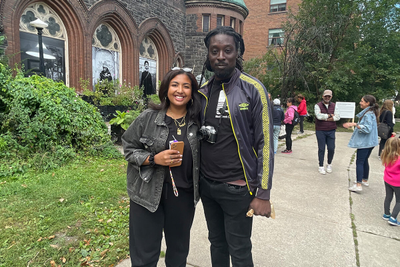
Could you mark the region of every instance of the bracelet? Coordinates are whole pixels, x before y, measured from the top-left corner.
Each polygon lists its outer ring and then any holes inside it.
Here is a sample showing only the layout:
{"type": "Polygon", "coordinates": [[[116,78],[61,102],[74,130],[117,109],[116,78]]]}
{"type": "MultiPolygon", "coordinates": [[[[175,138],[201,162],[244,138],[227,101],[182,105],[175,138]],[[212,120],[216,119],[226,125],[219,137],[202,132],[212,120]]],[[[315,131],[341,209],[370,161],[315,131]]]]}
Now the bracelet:
{"type": "Polygon", "coordinates": [[[152,152],[149,157],[148,159],[150,167],[151,166],[152,167],[156,165],[154,160],[155,154],[155,152],[152,152]]]}

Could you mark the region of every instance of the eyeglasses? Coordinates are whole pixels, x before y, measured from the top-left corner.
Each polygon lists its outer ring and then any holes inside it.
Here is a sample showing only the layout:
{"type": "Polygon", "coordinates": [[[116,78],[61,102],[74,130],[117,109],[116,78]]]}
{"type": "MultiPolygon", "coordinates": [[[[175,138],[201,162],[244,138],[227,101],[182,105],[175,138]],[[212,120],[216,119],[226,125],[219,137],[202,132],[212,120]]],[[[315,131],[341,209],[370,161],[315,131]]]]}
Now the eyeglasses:
{"type": "Polygon", "coordinates": [[[192,69],[190,68],[188,68],[184,67],[186,68],[174,67],[170,69],[173,70],[183,70],[183,71],[192,73],[192,69]]]}
{"type": "Polygon", "coordinates": [[[322,97],[326,97],[331,98],[331,96],[330,95],[326,95],[322,97]]]}

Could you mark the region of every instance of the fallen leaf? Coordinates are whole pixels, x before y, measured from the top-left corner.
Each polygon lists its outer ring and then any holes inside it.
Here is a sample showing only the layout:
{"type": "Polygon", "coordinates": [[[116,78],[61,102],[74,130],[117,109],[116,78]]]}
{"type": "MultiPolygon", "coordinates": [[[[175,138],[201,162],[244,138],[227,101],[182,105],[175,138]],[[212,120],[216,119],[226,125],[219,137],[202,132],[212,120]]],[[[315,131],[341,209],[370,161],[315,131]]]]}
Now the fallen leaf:
{"type": "Polygon", "coordinates": [[[5,229],[11,229],[13,227],[11,226],[5,226],[5,229]]]}
{"type": "Polygon", "coordinates": [[[69,229],[71,229],[71,227],[69,226],[66,227],[69,229]]]}
{"type": "Polygon", "coordinates": [[[60,260],[64,263],[66,263],[66,258],[65,257],[61,257],[60,260]]]}
{"type": "Polygon", "coordinates": [[[112,219],[110,219],[106,221],[108,222],[106,223],[110,223],[112,220],[112,219]]]}
{"type": "Polygon", "coordinates": [[[42,241],[42,237],[41,237],[36,241],[38,242],[42,241]]]}
{"type": "Polygon", "coordinates": [[[84,243],[85,241],[85,245],[90,245],[90,243],[91,239],[87,240],[85,238],[84,243]]]}
{"type": "Polygon", "coordinates": [[[103,172],[104,170],[105,169],[101,169],[100,172],[103,172]]]}
{"type": "Polygon", "coordinates": [[[104,220],[102,219],[97,220],[100,222],[101,222],[104,220]]]}
{"type": "Polygon", "coordinates": [[[81,263],[81,266],[89,266],[88,261],[85,261],[81,263]]]}
{"type": "Polygon", "coordinates": [[[25,184],[20,185],[25,188],[27,188],[27,185],[25,184]]]}
{"type": "Polygon", "coordinates": [[[58,245],[50,244],[51,247],[57,249],[60,247],[58,245]]]}
{"type": "Polygon", "coordinates": [[[105,250],[100,253],[101,257],[102,257],[110,250],[108,249],[105,250]]]}
{"type": "Polygon", "coordinates": [[[52,173],[53,178],[55,175],[55,173],[52,173]]]}
{"type": "Polygon", "coordinates": [[[56,262],[52,260],[51,262],[50,260],[51,267],[57,267],[56,263],[54,263],[56,262]]]}
{"type": "Polygon", "coordinates": [[[74,251],[75,250],[74,247],[70,247],[69,250],[70,253],[74,251]]]}
{"type": "Polygon", "coordinates": [[[112,246],[113,246],[113,242],[109,242],[109,245],[112,246]]]}
{"type": "Polygon", "coordinates": [[[5,181],[4,181],[0,183],[1,184],[5,184],[7,182],[5,181]]]}
{"type": "Polygon", "coordinates": [[[49,236],[48,239],[54,239],[55,237],[55,235],[51,235],[53,236],[49,236]]]}
{"type": "Polygon", "coordinates": [[[62,203],[64,200],[64,198],[60,198],[59,201],[62,203]]]}

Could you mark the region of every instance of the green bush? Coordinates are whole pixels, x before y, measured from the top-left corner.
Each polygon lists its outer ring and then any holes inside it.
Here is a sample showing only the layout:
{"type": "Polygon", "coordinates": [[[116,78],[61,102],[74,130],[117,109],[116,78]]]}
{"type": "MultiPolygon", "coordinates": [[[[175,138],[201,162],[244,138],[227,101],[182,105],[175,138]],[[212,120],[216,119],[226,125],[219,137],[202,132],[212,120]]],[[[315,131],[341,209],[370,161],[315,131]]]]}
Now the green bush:
{"type": "Polygon", "coordinates": [[[23,77],[22,73],[17,71],[17,76],[11,77],[9,69],[0,63],[0,176],[21,172],[26,168],[32,167],[44,170],[54,168],[77,156],[77,153],[85,153],[101,155],[114,158],[116,154],[108,148],[114,149],[107,131],[107,127],[96,107],[82,100],[76,93],[74,89],[40,76],[23,77]]]}

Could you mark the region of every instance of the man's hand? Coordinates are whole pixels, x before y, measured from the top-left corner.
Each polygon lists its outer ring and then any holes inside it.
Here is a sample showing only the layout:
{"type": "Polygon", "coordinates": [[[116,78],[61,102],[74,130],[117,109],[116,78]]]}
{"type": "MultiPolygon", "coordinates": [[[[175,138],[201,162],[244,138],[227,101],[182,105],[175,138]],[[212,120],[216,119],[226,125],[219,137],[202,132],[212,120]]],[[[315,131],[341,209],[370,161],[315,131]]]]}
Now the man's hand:
{"type": "Polygon", "coordinates": [[[263,216],[270,217],[271,213],[271,208],[270,201],[268,200],[263,200],[258,198],[254,198],[250,204],[249,209],[249,210],[252,209],[254,210],[254,215],[258,215],[263,216]]]}

